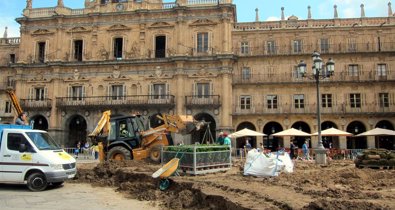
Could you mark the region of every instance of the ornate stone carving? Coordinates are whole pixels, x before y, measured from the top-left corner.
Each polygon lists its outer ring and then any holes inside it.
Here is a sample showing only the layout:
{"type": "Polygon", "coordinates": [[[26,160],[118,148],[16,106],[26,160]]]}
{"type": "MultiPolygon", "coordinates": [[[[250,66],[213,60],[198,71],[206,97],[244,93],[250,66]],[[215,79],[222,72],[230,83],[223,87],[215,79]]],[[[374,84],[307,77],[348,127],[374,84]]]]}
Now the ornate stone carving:
{"type": "Polygon", "coordinates": [[[80,74],[77,68],[76,70],[75,68],[73,76],[74,80],[79,80],[80,78],[80,74]]]}
{"type": "Polygon", "coordinates": [[[113,31],[126,30],[130,30],[131,28],[126,26],[122,24],[115,24],[117,25],[113,25],[106,30],[109,31],[113,31]]]}

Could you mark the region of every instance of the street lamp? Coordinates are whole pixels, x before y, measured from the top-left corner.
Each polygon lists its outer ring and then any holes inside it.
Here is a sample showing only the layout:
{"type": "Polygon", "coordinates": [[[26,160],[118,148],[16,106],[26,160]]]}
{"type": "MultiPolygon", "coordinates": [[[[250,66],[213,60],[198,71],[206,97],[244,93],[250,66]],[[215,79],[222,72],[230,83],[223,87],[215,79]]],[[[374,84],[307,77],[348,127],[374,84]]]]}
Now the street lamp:
{"type": "Polygon", "coordinates": [[[317,101],[317,115],[318,137],[318,144],[316,150],[317,155],[316,162],[319,163],[326,164],[326,151],[323,145],[321,134],[321,122],[320,101],[321,103],[320,96],[320,92],[319,87],[320,79],[328,78],[334,74],[334,68],[335,62],[330,58],[324,67],[323,61],[320,57],[319,53],[315,51],[312,55],[313,62],[312,71],[312,75],[310,76],[307,75],[307,66],[302,59],[298,65],[298,72],[304,77],[315,79],[316,83],[317,101]]]}

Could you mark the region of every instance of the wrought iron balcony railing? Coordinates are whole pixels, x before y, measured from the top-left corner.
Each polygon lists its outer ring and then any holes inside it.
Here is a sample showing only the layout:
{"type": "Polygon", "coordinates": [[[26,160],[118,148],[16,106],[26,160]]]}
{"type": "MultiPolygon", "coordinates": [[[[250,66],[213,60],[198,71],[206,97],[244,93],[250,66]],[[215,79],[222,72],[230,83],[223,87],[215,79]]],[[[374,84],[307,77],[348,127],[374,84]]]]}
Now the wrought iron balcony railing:
{"type": "MultiPolygon", "coordinates": [[[[289,83],[314,82],[314,81],[302,76],[297,74],[295,70],[295,72],[282,73],[272,74],[259,74],[243,75],[237,74],[233,75],[233,84],[237,85],[240,84],[264,84],[285,83],[289,83]]],[[[322,81],[323,82],[350,82],[387,81],[391,81],[395,80],[395,73],[391,71],[382,72],[378,72],[377,70],[366,71],[362,71],[351,73],[345,70],[335,71],[334,75],[322,81]]]]}
{"type": "Polygon", "coordinates": [[[217,108],[221,106],[220,96],[218,95],[206,95],[204,96],[185,96],[185,106],[188,108],[208,107],[217,108]]]}
{"type": "Polygon", "coordinates": [[[33,99],[21,99],[20,101],[21,107],[22,105],[23,110],[29,111],[30,110],[50,110],[52,106],[52,100],[50,99],[37,100],[33,99]]]}
{"type": "MultiPolygon", "coordinates": [[[[258,115],[289,114],[316,114],[316,104],[299,104],[299,106],[295,106],[295,104],[276,104],[270,107],[267,105],[258,104],[258,105],[243,106],[237,105],[233,105],[233,115],[258,115]]],[[[343,114],[341,115],[350,114],[386,114],[390,113],[395,114],[395,104],[387,104],[385,107],[375,103],[371,103],[369,104],[361,104],[360,107],[353,107],[349,104],[333,104],[329,107],[321,107],[321,114],[343,114]]]]}
{"type": "Polygon", "coordinates": [[[126,96],[106,96],[84,97],[56,97],[56,106],[60,108],[66,108],[77,109],[82,107],[89,108],[115,108],[146,107],[148,108],[153,107],[168,107],[170,108],[175,106],[175,100],[173,95],[130,95],[126,96]]]}

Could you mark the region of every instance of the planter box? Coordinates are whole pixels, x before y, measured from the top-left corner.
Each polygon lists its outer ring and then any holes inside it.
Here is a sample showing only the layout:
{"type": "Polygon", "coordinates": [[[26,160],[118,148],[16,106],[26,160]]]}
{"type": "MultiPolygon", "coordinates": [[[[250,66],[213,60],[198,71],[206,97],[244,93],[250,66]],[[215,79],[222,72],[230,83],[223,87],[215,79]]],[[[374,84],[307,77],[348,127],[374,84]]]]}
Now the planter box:
{"type": "Polygon", "coordinates": [[[183,145],[181,146],[166,146],[162,148],[162,164],[166,163],[175,157],[180,158],[180,162],[178,170],[179,174],[182,172],[195,175],[200,174],[210,173],[229,170],[232,166],[231,157],[231,151],[230,146],[216,145],[183,145]]]}

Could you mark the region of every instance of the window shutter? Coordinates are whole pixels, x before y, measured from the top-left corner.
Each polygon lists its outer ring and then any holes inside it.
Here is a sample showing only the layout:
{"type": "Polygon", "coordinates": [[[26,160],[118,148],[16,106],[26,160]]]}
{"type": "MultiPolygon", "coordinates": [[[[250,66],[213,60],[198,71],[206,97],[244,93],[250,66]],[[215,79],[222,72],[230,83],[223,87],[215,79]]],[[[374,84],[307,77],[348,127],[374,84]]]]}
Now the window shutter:
{"type": "Polygon", "coordinates": [[[153,90],[153,84],[149,84],[149,89],[148,94],[150,99],[154,98],[153,97],[153,92],[152,94],[153,90]]]}
{"type": "Polygon", "coordinates": [[[111,90],[110,85],[107,85],[106,88],[106,94],[107,92],[106,96],[107,94],[107,99],[110,100],[111,98],[111,90]]]}
{"type": "Polygon", "coordinates": [[[210,82],[210,95],[214,95],[214,86],[213,82],[210,82]]]}
{"type": "Polygon", "coordinates": [[[198,95],[196,93],[196,86],[197,84],[196,83],[192,83],[192,95],[194,96],[198,95]]]}
{"type": "Polygon", "coordinates": [[[72,94],[72,87],[70,86],[66,87],[68,88],[67,93],[68,100],[71,100],[72,94]]]}
{"type": "Polygon", "coordinates": [[[48,99],[48,88],[46,87],[44,87],[44,100],[48,99]]]}
{"type": "Polygon", "coordinates": [[[82,86],[82,100],[85,100],[86,94],[86,87],[84,86],[82,86]]]}
{"type": "Polygon", "coordinates": [[[48,60],[48,55],[50,54],[49,51],[50,47],[49,49],[49,42],[47,39],[45,42],[45,52],[44,57],[45,55],[44,60],[44,62],[47,62],[48,60]]]}
{"type": "Polygon", "coordinates": [[[127,92],[127,86],[125,85],[123,85],[123,99],[126,100],[127,92]]]}
{"type": "Polygon", "coordinates": [[[169,99],[170,97],[170,90],[169,83],[166,83],[165,85],[166,91],[165,89],[166,93],[166,98],[169,99]]]}

